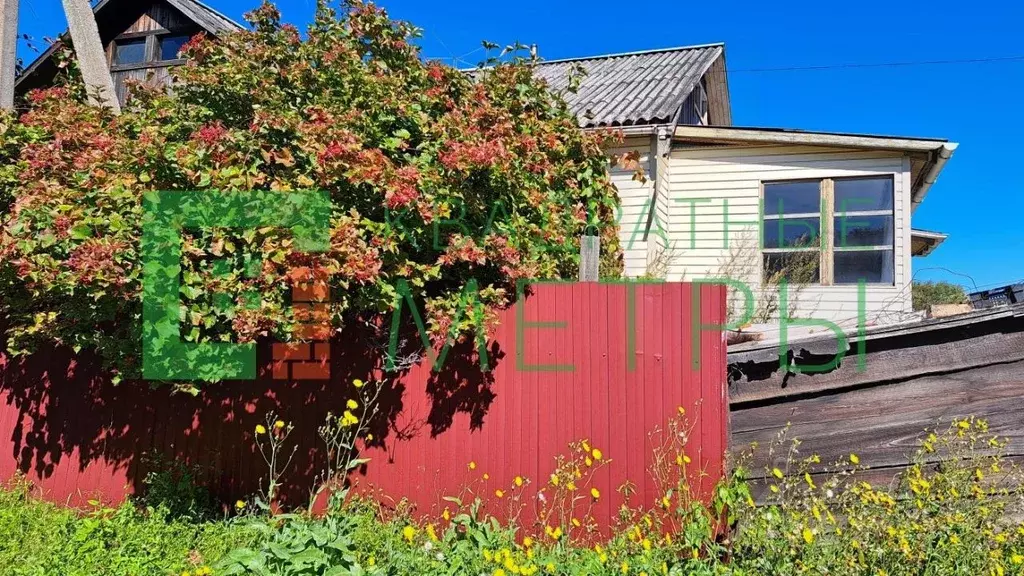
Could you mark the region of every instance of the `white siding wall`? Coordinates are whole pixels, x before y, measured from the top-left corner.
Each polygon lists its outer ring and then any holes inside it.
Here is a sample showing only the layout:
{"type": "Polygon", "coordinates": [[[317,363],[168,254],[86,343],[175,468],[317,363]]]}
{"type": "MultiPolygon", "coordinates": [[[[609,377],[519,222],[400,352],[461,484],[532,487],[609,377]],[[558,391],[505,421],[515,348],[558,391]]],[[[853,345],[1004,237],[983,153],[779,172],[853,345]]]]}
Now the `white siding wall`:
{"type": "Polygon", "coordinates": [[[617,189],[620,201],[621,211],[618,219],[620,243],[624,254],[624,272],[627,277],[637,277],[643,275],[647,269],[648,243],[644,238],[648,214],[651,209],[654,183],[651,177],[651,139],[647,137],[626,139],[622,147],[608,150],[608,155],[620,155],[636,150],[640,155],[640,162],[649,177],[645,183],[633,179],[634,171],[618,166],[613,167],[610,174],[611,180],[617,189]]]}
{"type": "MultiPolygon", "coordinates": [[[[910,192],[910,162],[899,153],[789,146],[773,146],[681,148],[676,145],[669,160],[669,237],[673,257],[669,280],[689,280],[725,275],[746,283],[758,298],[764,298],[758,224],[736,224],[758,221],[761,182],[776,180],[830,178],[876,175],[893,175],[895,187],[895,286],[868,285],[866,293],[866,311],[868,324],[896,323],[907,319],[911,315],[910,192]],[[709,199],[696,205],[696,232],[691,230],[691,205],[684,199],[709,199]],[[725,247],[724,200],[728,200],[729,248],[725,247]]],[[[829,320],[844,326],[856,326],[858,303],[856,286],[830,286],[810,285],[799,290],[794,317],[829,320]]]]}

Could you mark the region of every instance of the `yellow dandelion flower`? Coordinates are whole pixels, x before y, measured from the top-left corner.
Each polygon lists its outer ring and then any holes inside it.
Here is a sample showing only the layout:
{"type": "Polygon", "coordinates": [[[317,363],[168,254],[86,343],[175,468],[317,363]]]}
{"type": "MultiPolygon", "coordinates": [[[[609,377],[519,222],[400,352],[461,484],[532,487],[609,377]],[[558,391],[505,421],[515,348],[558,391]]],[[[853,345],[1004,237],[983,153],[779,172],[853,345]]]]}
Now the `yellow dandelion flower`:
{"type": "Polygon", "coordinates": [[[805,527],[802,531],[802,536],[805,542],[809,544],[813,543],[814,539],[814,534],[810,529],[805,527]]]}
{"type": "Polygon", "coordinates": [[[450,521],[451,517],[450,513],[448,508],[445,508],[442,513],[442,518],[446,521],[450,521]]]}
{"type": "Polygon", "coordinates": [[[622,574],[627,574],[629,570],[629,565],[627,562],[623,561],[621,564],[620,568],[622,574]]]}
{"type": "Polygon", "coordinates": [[[439,540],[437,535],[433,524],[427,524],[426,531],[430,540],[435,542],[439,540]]]}
{"type": "Polygon", "coordinates": [[[244,508],[246,506],[245,502],[241,500],[237,500],[235,504],[235,507],[240,510],[244,508]]]}
{"type": "Polygon", "coordinates": [[[524,483],[524,479],[520,476],[516,476],[514,480],[514,484],[518,487],[522,487],[524,483]]]}
{"type": "Polygon", "coordinates": [[[650,540],[646,538],[644,538],[641,543],[645,551],[650,551],[652,548],[652,544],[650,540]]]}
{"type": "Polygon", "coordinates": [[[566,486],[567,491],[574,491],[576,490],[576,486],[574,482],[573,481],[569,481],[566,486]]]}
{"type": "Polygon", "coordinates": [[[778,468],[777,467],[772,469],[772,473],[776,478],[781,479],[784,477],[784,473],[778,468]]]}
{"type": "Polygon", "coordinates": [[[488,473],[484,473],[482,476],[483,479],[485,480],[489,480],[489,475],[488,473]]]}
{"type": "Polygon", "coordinates": [[[256,425],[255,427],[255,431],[257,435],[261,435],[266,433],[266,428],[262,425],[256,425]]]}
{"type": "Polygon", "coordinates": [[[554,486],[558,486],[559,484],[559,477],[555,474],[551,474],[550,479],[550,483],[554,486]]]}
{"type": "Polygon", "coordinates": [[[585,465],[589,467],[592,466],[593,462],[590,457],[587,457],[585,460],[585,465]]]}
{"type": "Polygon", "coordinates": [[[497,489],[498,490],[495,490],[494,494],[498,499],[503,498],[504,494],[504,491],[497,489]]]}
{"type": "Polygon", "coordinates": [[[369,441],[373,441],[374,437],[375,436],[371,433],[366,435],[366,440],[369,441]]]}
{"type": "Polygon", "coordinates": [[[364,382],[360,379],[354,379],[353,382],[353,386],[358,389],[364,386],[364,382]]]}
{"type": "Polygon", "coordinates": [[[277,420],[274,424],[274,428],[279,430],[285,427],[286,423],[281,420],[277,420]]]}
{"type": "Polygon", "coordinates": [[[581,526],[581,522],[577,519],[576,518],[572,518],[571,520],[571,524],[575,527],[578,528],[581,526]]]}
{"type": "Polygon", "coordinates": [[[667,509],[671,506],[671,502],[669,496],[668,497],[667,495],[662,497],[661,502],[663,507],[667,509]]]}
{"type": "Polygon", "coordinates": [[[545,567],[546,570],[550,573],[554,573],[556,569],[555,565],[551,562],[548,562],[545,567]]]}
{"type": "Polygon", "coordinates": [[[346,403],[346,407],[350,410],[354,410],[358,409],[359,405],[358,402],[353,399],[349,399],[346,403]]]}
{"type": "Polygon", "coordinates": [[[595,448],[591,451],[591,455],[593,456],[594,460],[598,461],[602,460],[603,456],[602,452],[599,449],[595,448]]]}
{"type": "Polygon", "coordinates": [[[501,568],[497,568],[492,572],[492,576],[506,576],[506,571],[501,568]]]}
{"type": "Polygon", "coordinates": [[[469,471],[470,470],[475,470],[477,466],[478,465],[474,462],[476,461],[470,461],[468,464],[469,471]]]}
{"type": "Polygon", "coordinates": [[[528,548],[532,546],[534,542],[532,538],[528,536],[526,537],[525,537],[523,541],[523,545],[528,548]]]}
{"type": "Polygon", "coordinates": [[[410,525],[406,525],[408,526],[404,527],[402,532],[403,536],[407,542],[411,543],[415,537],[416,533],[416,529],[410,525]]]}
{"type": "Polygon", "coordinates": [[[593,499],[595,499],[595,500],[600,498],[600,494],[599,490],[595,487],[596,488],[592,488],[590,492],[593,499]]]}
{"type": "Polygon", "coordinates": [[[683,458],[681,454],[680,454],[676,456],[676,464],[679,466],[683,466],[684,463],[683,458]]]}
{"type": "Polygon", "coordinates": [[[849,458],[852,464],[856,465],[860,463],[860,459],[858,455],[853,453],[851,453],[849,458]]]}
{"type": "Polygon", "coordinates": [[[553,539],[558,540],[562,537],[563,533],[561,527],[555,527],[551,535],[553,539]]]}

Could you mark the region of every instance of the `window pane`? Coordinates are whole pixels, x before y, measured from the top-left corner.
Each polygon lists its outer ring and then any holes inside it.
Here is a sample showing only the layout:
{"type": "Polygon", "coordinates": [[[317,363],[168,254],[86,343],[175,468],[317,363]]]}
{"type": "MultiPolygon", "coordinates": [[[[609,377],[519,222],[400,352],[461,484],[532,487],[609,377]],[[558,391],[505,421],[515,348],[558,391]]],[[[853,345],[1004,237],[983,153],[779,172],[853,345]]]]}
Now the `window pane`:
{"type": "Polygon", "coordinates": [[[820,218],[792,218],[768,219],[764,220],[764,236],[765,248],[820,247],[820,218]]]}
{"type": "Polygon", "coordinates": [[[834,256],[834,280],[836,284],[855,284],[862,280],[867,283],[893,284],[894,280],[894,250],[881,250],[879,251],[858,251],[836,252],[834,256]]]}
{"type": "Polygon", "coordinates": [[[820,184],[817,180],[809,182],[781,182],[764,184],[764,212],[766,216],[780,215],[780,205],[782,214],[812,213],[820,213],[821,209],[820,202],[820,184]]]}
{"type": "Polygon", "coordinates": [[[143,37],[138,39],[122,40],[115,42],[115,52],[114,63],[120,65],[141,63],[145,61],[145,47],[146,41],[143,37]]]}
{"type": "Polygon", "coordinates": [[[835,247],[839,248],[867,246],[890,246],[894,244],[893,216],[862,216],[850,215],[845,217],[837,216],[834,220],[835,247]]]}
{"type": "Polygon", "coordinates": [[[891,177],[882,177],[880,178],[839,179],[834,180],[835,204],[834,208],[837,214],[848,211],[893,210],[893,181],[891,177]]]}
{"type": "Polygon", "coordinates": [[[763,254],[764,272],[764,280],[769,283],[776,283],[784,277],[788,282],[798,284],[815,283],[820,281],[820,264],[819,251],[797,252],[767,253],[763,254]]]}
{"type": "Polygon", "coordinates": [[[160,47],[161,60],[170,60],[177,59],[182,46],[189,40],[189,36],[185,35],[177,36],[164,36],[159,39],[160,47]]]}

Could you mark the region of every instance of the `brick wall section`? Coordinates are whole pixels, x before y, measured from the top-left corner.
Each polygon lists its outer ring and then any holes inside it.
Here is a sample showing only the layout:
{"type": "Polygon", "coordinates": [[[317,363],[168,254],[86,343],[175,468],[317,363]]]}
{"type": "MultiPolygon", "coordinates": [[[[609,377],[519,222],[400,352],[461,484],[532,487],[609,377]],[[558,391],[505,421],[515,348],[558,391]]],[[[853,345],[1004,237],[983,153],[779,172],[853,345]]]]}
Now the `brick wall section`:
{"type": "Polygon", "coordinates": [[[330,328],[328,304],[329,300],[329,289],[326,283],[297,284],[292,292],[292,305],[297,317],[301,322],[294,336],[309,342],[293,343],[275,343],[272,350],[273,368],[273,379],[278,380],[326,380],[330,378],[330,328]]]}

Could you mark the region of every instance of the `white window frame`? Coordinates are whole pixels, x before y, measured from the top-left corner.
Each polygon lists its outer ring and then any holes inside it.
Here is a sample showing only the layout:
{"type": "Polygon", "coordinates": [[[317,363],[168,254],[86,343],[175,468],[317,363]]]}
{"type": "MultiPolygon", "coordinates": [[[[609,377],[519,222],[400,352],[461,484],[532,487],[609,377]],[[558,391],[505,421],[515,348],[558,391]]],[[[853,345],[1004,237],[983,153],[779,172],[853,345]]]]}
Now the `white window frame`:
{"type": "Polygon", "coordinates": [[[764,255],[776,253],[819,252],[819,279],[817,283],[807,284],[814,286],[855,286],[849,283],[836,284],[835,279],[834,261],[836,253],[847,252],[867,252],[890,251],[892,255],[892,282],[870,282],[866,285],[891,287],[896,285],[896,264],[898,256],[895,247],[897,232],[895,219],[897,198],[896,193],[896,174],[885,173],[859,176],[844,176],[821,178],[802,178],[762,181],[760,185],[761,225],[761,257],[760,268],[763,282],[767,275],[764,255]],[[836,181],[883,179],[890,179],[893,196],[891,210],[847,210],[841,212],[835,209],[835,193],[834,186],[836,181]],[[837,214],[847,218],[878,216],[888,216],[892,221],[893,243],[885,245],[836,247],[837,238],[834,223],[837,214]],[[818,182],[820,211],[815,213],[803,213],[781,214],[766,209],[765,200],[765,187],[774,184],[800,183],[803,182],[818,182]],[[764,248],[764,227],[770,222],[776,222],[781,219],[794,219],[815,218],[819,219],[819,245],[814,247],[782,248],[764,248]]]}

